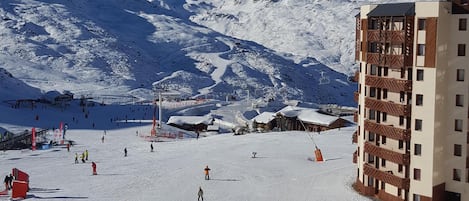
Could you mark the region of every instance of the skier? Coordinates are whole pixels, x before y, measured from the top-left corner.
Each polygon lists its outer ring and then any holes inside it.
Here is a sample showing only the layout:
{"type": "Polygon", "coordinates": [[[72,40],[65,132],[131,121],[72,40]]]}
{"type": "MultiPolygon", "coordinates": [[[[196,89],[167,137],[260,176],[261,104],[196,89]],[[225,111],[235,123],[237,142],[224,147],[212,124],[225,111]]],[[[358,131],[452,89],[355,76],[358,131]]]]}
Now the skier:
{"type": "Polygon", "coordinates": [[[70,150],[70,143],[69,142],[66,146],[67,148],[68,153],[70,150]]]}
{"type": "Polygon", "coordinates": [[[209,174],[210,168],[209,169],[208,164],[204,170],[205,174],[205,180],[210,180],[209,174]]]}
{"type": "Polygon", "coordinates": [[[151,142],[150,149],[151,147],[151,152],[155,151],[154,150],[153,144],[151,142]]]}
{"type": "Polygon", "coordinates": [[[14,179],[13,175],[10,173],[9,180],[9,184],[11,190],[13,187],[12,183],[14,179]]]}
{"type": "Polygon", "coordinates": [[[75,153],[75,164],[79,163],[78,162],[78,153],[75,153]]]}
{"type": "Polygon", "coordinates": [[[126,158],[127,154],[127,150],[128,149],[124,148],[124,155],[126,158]]]}
{"type": "Polygon", "coordinates": [[[104,134],[101,139],[102,141],[103,144],[104,142],[104,134]]]}
{"type": "Polygon", "coordinates": [[[97,175],[96,167],[96,163],[93,161],[92,163],[92,167],[93,175],[97,175]]]}
{"type": "Polygon", "coordinates": [[[83,152],[80,157],[81,160],[84,164],[85,162],[85,156],[84,152],[83,152]]]}
{"type": "Polygon", "coordinates": [[[199,185],[198,197],[198,201],[203,201],[204,200],[203,197],[203,191],[201,187],[199,185]]]}
{"type": "Polygon", "coordinates": [[[9,177],[10,176],[6,175],[4,180],[5,188],[6,190],[10,190],[9,185],[9,177]]]}
{"type": "Polygon", "coordinates": [[[85,160],[88,160],[88,150],[85,150],[84,154],[85,158],[85,160]]]}

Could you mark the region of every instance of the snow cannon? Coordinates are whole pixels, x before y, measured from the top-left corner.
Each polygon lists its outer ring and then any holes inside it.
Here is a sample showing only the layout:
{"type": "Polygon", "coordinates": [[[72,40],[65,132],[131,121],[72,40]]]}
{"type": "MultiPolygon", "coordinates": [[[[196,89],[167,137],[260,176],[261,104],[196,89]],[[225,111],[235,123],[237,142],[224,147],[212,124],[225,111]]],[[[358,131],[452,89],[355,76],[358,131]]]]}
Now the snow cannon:
{"type": "Polygon", "coordinates": [[[323,157],[320,149],[316,146],[315,149],[314,153],[315,152],[316,161],[321,162],[323,161],[323,157]]]}

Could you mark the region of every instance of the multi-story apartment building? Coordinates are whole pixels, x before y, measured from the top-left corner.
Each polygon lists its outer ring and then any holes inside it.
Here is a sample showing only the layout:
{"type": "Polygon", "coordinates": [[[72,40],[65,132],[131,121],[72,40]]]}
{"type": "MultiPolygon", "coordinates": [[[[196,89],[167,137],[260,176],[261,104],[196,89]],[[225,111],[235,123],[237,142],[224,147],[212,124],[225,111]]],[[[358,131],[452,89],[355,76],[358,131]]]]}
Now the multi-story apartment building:
{"type": "Polygon", "coordinates": [[[362,6],[356,18],[356,59],[361,65],[354,78],[360,83],[354,99],[358,102],[358,110],[354,118],[358,126],[352,140],[358,145],[353,158],[357,166],[355,187],[360,193],[388,201],[469,201],[469,48],[469,31],[468,27],[469,13],[468,0],[454,0],[452,1],[441,1],[368,5],[362,6]]]}

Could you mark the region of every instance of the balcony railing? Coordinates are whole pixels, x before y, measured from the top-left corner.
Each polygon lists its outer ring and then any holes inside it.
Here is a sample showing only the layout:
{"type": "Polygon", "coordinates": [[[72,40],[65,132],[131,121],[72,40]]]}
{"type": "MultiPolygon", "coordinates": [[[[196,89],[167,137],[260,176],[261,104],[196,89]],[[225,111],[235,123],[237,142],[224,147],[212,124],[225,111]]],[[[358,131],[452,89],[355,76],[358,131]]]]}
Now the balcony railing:
{"type": "Polygon", "coordinates": [[[358,102],[359,98],[359,94],[356,90],[354,93],[354,101],[357,102],[358,102]]]}
{"type": "Polygon", "coordinates": [[[374,195],[374,188],[371,186],[365,186],[361,181],[357,179],[355,183],[353,184],[353,188],[358,192],[363,195],[367,196],[371,196],[374,195]]]}
{"type": "Polygon", "coordinates": [[[411,137],[411,130],[407,129],[403,129],[387,125],[380,124],[369,120],[365,120],[364,123],[364,129],[368,131],[382,135],[392,139],[397,140],[410,141],[411,137]]]}
{"type": "Polygon", "coordinates": [[[392,162],[403,165],[409,165],[410,163],[410,155],[408,154],[403,154],[399,153],[386,149],[376,146],[368,142],[365,142],[364,148],[364,152],[366,152],[383,159],[385,159],[392,162]]]}
{"type": "Polygon", "coordinates": [[[385,42],[400,43],[404,43],[405,39],[405,32],[402,30],[393,31],[391,30],[368,30],[367,33],[367,40],[373,42],[380,42],[384,43],[385,42]]]}
{"type": "Polygon", "coordinates": [[[410,91],[412,90],[412,81],[410,80],[404,80],[392,78],[388,78],[375,76],[371,75],[366,75],[365,80],[365,84],[369,86],[380,88],[384,88],[391,92],[410,91]]]}
{"type": "Polygon", "coordinates": [[[353,77],[354,81],[354,82],[358,82],[359,81],[359,77],[360,73],[359,71],[356,71],[354,75],[354,79],[353,77]]]}
{"type": "Polygon", "coordinates": [[[389,102],[378,100],[372,98],[366,97],[365,100],[365,107],[379,111],[385,112],[391,115],[396,116],[410,116],[411,111],[411,107],[412,106],[408,105],[397,104],[393,102],[389,102]]]}
{"type": "Polygon", "coordinates": [[[399,69],[403,67],[405,63],[405,59],[404,55],[395,55],[380,53],[367,52],[367,63],[382,66],[388,67],[392,69],[399,69]]]}
{"type": "Polygon", "coordinates": [[[356,150],[353,154],[353,163],[356,164],[357,162],[358,155],[356,150]]]}
{"type": "Polygon", "coordinates": [[[409,190],[410,183],[410,179],[408,178],[403,178],[396,176],[391,173],[387,172],[384,172],[380,170],[375,168],[368,164],[364,164],[364,174],[365,174],[372,177],[391,185],[395,186],[401,189],[409,190]]]}
{"type": "Polygon", "coordinates": [[[353,133],[352,138],[352,143],[357,143],[358,141],[358,130],[357,130],[353,133]]]}

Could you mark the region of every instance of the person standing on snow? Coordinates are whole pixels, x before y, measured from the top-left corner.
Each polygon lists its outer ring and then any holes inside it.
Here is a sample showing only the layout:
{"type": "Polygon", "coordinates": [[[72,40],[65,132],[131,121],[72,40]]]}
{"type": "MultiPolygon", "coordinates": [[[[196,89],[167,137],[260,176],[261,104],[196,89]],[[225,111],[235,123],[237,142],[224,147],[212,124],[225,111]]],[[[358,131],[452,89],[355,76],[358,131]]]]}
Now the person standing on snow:
{"type": "Polygon", "coordinates": [[[128,149],[124,148],[124,155],[126,158],[127,154],[127,150],[128,149]]]}
{"type": "Polygon", "coordinates": [[[88,150],[85,150],[84,154],[85,158],[85,160],[88,160],[88,150]]]}
{"type": "Polygon", "coordinates": [[[81,160],[84,164],[85,162],[85,156],[84,152],[83,152],[80,157],[81,160]]]}
{"type": "Polygon", "coordinates": [[[205,174],[205,180],[210,180],[209,174],[210,168],[209,169],[208,164],[204,170],[205,174]]]}
{"type": "Polygon", "coordinates": [[[7,190],[11,189],[9,187],[9,177],[10,176],[6,175],[4,181],[5,189],[7,190]]]}
{"type": "Polygon", "coordinates": [[[96,167],[96,163],[93,161],[92,163],[92,167],[93,175],[97,175],[96,167]]]}
{"type": "Polygon", "coordinates": [[[78,153],[75,153],[75,164],[79,163],[78,160],[78,153]]]}
{"type": "Polygon", "coordinates": [[[198,201],[203,201],[204,200],[203,197],[203,191],[201,187],[199,185],[198,197],[198,201]]]}
{"type": "Polygon", "coordinates": [[[154,150],[153,144],[151,142],[150,149],[151,147],[151,152],[155,151],[154,150]]]}

